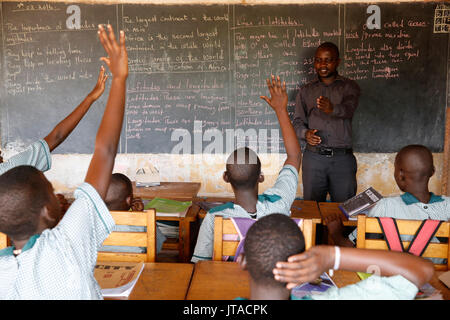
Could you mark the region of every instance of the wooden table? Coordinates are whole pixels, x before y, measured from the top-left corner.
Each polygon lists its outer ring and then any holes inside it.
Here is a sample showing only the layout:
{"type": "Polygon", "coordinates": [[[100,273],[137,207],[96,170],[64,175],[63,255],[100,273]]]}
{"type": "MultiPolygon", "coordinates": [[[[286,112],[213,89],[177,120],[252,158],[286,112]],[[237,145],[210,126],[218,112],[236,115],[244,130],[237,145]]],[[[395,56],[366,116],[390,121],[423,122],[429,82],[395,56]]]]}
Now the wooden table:
{"type": "Polygon", "coordinates": [[[324,219],[328,216],[331,215],[338,214],[342,217],[343,225],[345,226],[349,226],[354,227],[352,226],[357,226],[357,221],[355,220],[348,220],[348,219],[345,215],[338,207],[339,203],[333,202],[319,202],[318,204],[320,212],[322,219],[324,219]]]}
{"type": "MultiPolygon", "coordinates": [[[[133,181],[133,195],[145,199],[152,199],[156,197],[184,201],[190,201],[197,197],[197,194],[202,184],[198,182],[161,182],[160,186],[148,187],[136,187],[136,183],[133,181]]],[[[191,239],[196,230],[191,230],[191,226],[197,219],[197,213],[193,207],[188,211],[185,217],[163,217],[157,215],[156,220],[159,221],[177,221],[179,225],[179,236],[178,241],[170,238],[163,244],[163,249],[178,250],[179,254],[178,258],[180,262],[189,262],[193,245],[191,239]]]]}
{"type": "MultiPolygon", "coordinates": [[[[294,200],[293,204],[291,207],[291,216],[294,218],[312,219],[315,224],[321,223],[321,215],[316,201],[294,200]]],[[[229,202],[234,202],[236,198],[232,197],[209,197],[205,198],[197,198],[192,201],[197,202],[220,202],[224,203],[229,202]]],[[[203,219],[207,213],[207,211],[201,208],[198,214],[199,218],[203,219]]]]}
{"type": "MultiPolygon", "coordinates": [[[[307,219],[311,219],[313,223],[312,237],[313,241],[313,245],[315,244],[317,224],[320,224],[322,220],[318,206],[316,201],[294,200],[294,201],[291,207],[291,217],[294,218],[307,219]]],[[[209,197],[207,198],[198,198],[193,201],[194,203],[205,202],[219,202],[223,203],[230,202],[234,202],[236,198],[230,197],[209,197]]],[[[199,207],[197,215],[199,219],[203,219],[207,215],[207,211],[199,207]]]]}
{"type": "MultiPolygon", "coordinates": [[[[213,261],[199,261],[195,266],[191,282],[187,295],[186,300],[231,300],[237,297],[249,298],[250,294],[249,279],[248,272],[241,269],[238,263],[233,262],[213,261]]],[[[336,270],[332,278],[336,285],[340,288],[360,281],[359,276],[355,272],[336,270]]],[[[437,278],[443,271],[437,271],[430,282],[432,286],[441,291],[445,300],[450,300],[450,290],[437,278]]]]}
{"type": "Polygon", "coordinates": [[[202,184],[198,182],[161,182],[160,186],[146,187],[136,187],[136,182],[134,181],[132,182],[133,188],[133,195],[136,197],[140,197],[144,199],[152,199],[156,197],[165,198],[176,200],[185,201],[190,201],[196,197],[199,190],[202,184]]]}
{"type": "Polygon", "coordinates": [[[248,272],[241,269],[238,263],[233,262],[211,261],[200,261],[195,264],[194,272],[187,295],[186,300],[232,300],[238,297],[244,297],[248,298],[250,294],[250,289],[249,285],[248,272]]]}
{"type": "Polygon", "coordinates": [[[188,291],[189,286],[194,267],[194,264],[182,263],[145,263],[145,266],[136,284],[128,298],[108,298],[108,300],[184,300],[188,291]]]}
{"type": "Polygon", "coordinates": [[[178,241],[171,240],[170,237],[163,245],[163,249],[171,249],[178,250],[179,254],[178,259],[181,262],[189,262],[191,258],[195,244],[196,240],[196,236],[198,232],[198,226],[194,225],[197,222],[198,212],[200,209],[194,202],[184,217],[166,217],[157,216],[156,219],[158,221],[178,221],[179,227],[179,234],[178,241]]]}

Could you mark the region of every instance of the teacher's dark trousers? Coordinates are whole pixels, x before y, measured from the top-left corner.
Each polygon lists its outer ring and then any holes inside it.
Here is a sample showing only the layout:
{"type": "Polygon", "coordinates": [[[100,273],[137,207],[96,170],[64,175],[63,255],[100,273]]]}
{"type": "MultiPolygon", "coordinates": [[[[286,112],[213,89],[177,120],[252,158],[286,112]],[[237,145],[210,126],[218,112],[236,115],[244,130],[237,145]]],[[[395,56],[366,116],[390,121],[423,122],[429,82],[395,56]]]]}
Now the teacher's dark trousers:
{"type": "Polygon", "coordinates": [[[357,165],[356,159],[353,153],[349,154],[340,154],[331,156],[321,155],[305,149],[303,156],[302,163],[302,178],[304,193],[304,200],[314,200],[318,202],[325,202],[327,197],[328,192],[332,202],[343,202],[355,195],[357,190],[357,183],[356,179],[357,165]]]}

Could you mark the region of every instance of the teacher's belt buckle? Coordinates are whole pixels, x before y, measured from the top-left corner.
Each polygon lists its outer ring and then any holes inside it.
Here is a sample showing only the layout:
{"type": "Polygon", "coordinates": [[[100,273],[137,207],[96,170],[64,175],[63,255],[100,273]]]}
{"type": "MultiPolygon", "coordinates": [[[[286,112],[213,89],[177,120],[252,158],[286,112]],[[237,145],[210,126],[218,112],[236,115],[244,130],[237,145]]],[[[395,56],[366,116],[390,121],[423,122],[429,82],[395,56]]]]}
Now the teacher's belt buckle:
{"type": "Polygon", "coordinates": [[[329,148],[322,148],[321,151],[322,155],[325,155],[327,157],[333,157],[333,149],[329,148]]]}

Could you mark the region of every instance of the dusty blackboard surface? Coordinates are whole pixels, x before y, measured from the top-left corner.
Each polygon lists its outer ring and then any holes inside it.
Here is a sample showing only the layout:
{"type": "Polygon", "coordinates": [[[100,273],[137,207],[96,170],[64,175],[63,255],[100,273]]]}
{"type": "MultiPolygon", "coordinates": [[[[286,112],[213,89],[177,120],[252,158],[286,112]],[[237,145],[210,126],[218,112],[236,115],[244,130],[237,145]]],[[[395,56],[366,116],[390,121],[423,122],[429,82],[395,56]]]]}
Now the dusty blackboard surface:
{"type": "MultiPolygon", "coordinates": [[[[257,5],[191,5],[175,6],[131,4],[103,5],[32,2],[2,2],[2,35],[1,138],[2,148],[20,147],[42,137],[82,101],[95,84],[104,51],[96,36],[97,24],[106,23],[126,31],[130,73],[127,84],[126,116],[119,149],[121,153],[228,152],[235,147],[230,142],[239,143],[244,140],[262,152],[278,144],[280,135],[275,114],[258,96],[268,94],[265,79],[272,74],[280,75],[287,83],[289,95],[289,110],[293,112],[295,94],[299,87],[314,77],[312,58],[316,47],[323,41],[332,41],[339,45],[341,56],[340,73],[357,81],[361,88],[360,103],[353,120],[355,152],[396,152],[405,144],[418,143],[426,145],[435,152],[442,152],[444,141],[448,61],[450,6],[440,3],[418,3],[380,4],[381,29],[369,29],[366,25],[368,4],[257,5]]],[[[92,153],[96,134],[108,95],[109,85],[103,96],[96,102],[69,138],[56,149],[55,153],[92,153]]]]}

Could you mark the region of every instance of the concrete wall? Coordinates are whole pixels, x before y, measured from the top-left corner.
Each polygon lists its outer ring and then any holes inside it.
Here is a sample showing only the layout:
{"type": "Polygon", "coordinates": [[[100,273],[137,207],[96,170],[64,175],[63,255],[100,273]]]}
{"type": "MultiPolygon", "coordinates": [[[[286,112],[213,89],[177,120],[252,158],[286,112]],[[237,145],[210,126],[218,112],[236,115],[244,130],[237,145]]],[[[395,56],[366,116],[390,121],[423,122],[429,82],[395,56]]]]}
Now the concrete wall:
{"type": "MultiPolygon", "coordinates": [[[[121,172],[126,174],[134,181],[136,169],[151,163],[159,168],[162,181],[196,181],[202,184],[199,195],[227,196],[232,194],[231,188],[222,179],[222,174],[224,170],[224,163],[228,155],[211,156],[207,155],[200,160],[191,155],[151,154],[119,154],[116,159],[115,172],[121,172]]],[[[367,187],[372,186],[386,196],[401,194],[393,177],[393,166],[395,154],[373,153],[369,154],[357,153],[358,169],[357,177],[358,181],[358,191],[364,191],[367,187]]],[[[70,193],[83,181],[92,155],[75,154],[61,155],[56,154],[52,156],[53,165],[51,170],[46,173],[47,178],[53,183],[56,192],[70,193]]],[[[252,4],[275,3],[321,3],[366,2],[371,4],[377,2],[407,2],[405,1],[277,1],[256,0],[252,1],[193,1],[189,0],[151,1],[97,1],[95,3],[151,3],[166,4],[171,3],[178,4],[207,3],[212,4],[235,3],[252,4]]],[[[285,155],[275,154],[263,154],[259,155],[262,162],[262,169],[265,175],[265,182],[260,185],[260,192],[272,186],[285,159],[285,155]]],[[[435,153],[434,158],[434,164],[436,168],[436,172],[430,183],[430,189],[437,194],[441,193],[444,159],[443,153],[435,153]]],[[[12,150],[4,150],[4,158],[6,159],[20,150],[14,149],[12,150]]],[[[300,177],[300,182],[297,192],[298,196],[302,196],[303,192],[300,177]]],[[[93,3],[93,1],[76,1],[81,2],[93,3]]]]}

